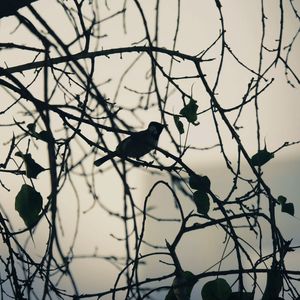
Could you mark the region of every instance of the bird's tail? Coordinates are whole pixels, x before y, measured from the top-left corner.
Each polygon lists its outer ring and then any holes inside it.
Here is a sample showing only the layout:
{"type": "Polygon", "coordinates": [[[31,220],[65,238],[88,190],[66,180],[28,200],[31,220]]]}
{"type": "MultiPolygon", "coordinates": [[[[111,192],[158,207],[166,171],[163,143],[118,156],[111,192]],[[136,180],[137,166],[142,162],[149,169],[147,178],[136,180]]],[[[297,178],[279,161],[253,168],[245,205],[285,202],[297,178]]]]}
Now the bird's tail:
{"type": "Polygon", "coordinates": [[[113,152],[111,153],[110,153],[101,158],[96,160],[95,162],[94,160],[94,164],[95,166],[99,166],[101,165],[112,158],[116,156],[117,156],[117,154],[113,152]]]}

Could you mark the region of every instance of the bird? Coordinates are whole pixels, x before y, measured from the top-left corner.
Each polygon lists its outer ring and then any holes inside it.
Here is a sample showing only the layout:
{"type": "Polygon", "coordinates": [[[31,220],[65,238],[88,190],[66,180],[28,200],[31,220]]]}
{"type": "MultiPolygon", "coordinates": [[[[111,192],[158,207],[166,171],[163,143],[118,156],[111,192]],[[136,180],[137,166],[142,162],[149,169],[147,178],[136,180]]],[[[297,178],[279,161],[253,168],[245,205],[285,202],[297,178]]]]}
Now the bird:
{"type": "Polygon", "coordinates": [[[119,143],[114,151],[109,153],[103,157],[94,161],[94,166],[99,166],[111,159],[115,157],[125,158],[129,157],[132,158],[139,159],[143,156],[156,148],[157,146],[160,135],[165,126],[163,124],[153,121],[149,123],[147,130],[139,131],[140,132],[135,132],[131,135],[123,140],[119,143]]]}

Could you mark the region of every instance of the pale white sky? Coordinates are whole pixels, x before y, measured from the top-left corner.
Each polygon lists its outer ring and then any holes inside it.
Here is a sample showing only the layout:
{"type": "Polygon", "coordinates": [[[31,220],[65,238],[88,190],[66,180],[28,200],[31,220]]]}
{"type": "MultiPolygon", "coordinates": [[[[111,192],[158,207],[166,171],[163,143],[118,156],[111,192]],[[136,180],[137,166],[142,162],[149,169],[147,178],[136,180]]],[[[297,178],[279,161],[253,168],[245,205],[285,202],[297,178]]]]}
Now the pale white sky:
{"type": "MultiPolygon", "coordinates": [[[[80,229],[74,251],[78,254],[91,254],[97,248],[100,255],[123,255],[124,245],[111,237],[110,233],[122,238],[123,226],[120,221],[104,212],[98,206],[86,213],[82,213],[92,205],[92,199],[81,178],[75,178],[75,184],[80,187],[80,203],[79,207],[69,185],[62,191],[59,201],[60,215],[64,230],[63,240],[66,252],[74,234],[74,225],[78,211],[80,216],[80,229]]],[[[278,64],[265,78],[274,80],[269,89],[259,97],[259,112],[261,124],[261,142],[265,139],[269,150],[273,151],[287,141],[291,142],[300,140],[300,112],[299,87],[293,88],[287,83],[282,64],[278,64]]],[[[227,43],[242,62],[257,72],[261,30],[260,1],[227,0],[222,2],[227,43]]],[[[181,20],[176,50],[192,55],[206,49],[218,36],[220,28],[219,16],[213,1],[181,1],[181,20]]],[[[299,171],[300,167],[299,144],[285,149],[275,155],[273,162],[264,168],[264,176],[276,195],[284,194],[295,204],[296,216],[300,218],[299,191],[299,171]]],[[[136,7],[132,1],[127,1],[126,27],[128,34],[124,35],[121,16],[101,24],[101,35],[109,35],[100,40],[99,49],[127,47],[144,38],[144,30],[136,7]]],[[[227,52],[224,62],[216,97],[224,107],[231,107],[240,103],[250,79],[255,75],[241,67],[227,52]]],[[[208,151],[189,151],[184,160],[197,171],[210,176],[214,190],[218,196],[227,195],[233,176],[226,171],[219,147],[208,151]]],[[[107,261],[79,260],[72,266],[83,292],[94,292],[111,287],[118,272],[107,261]]],[[[219,248],[224,237],[220,230],[212,230],[195,241],[196,254],[185,250],[190,249],[191,241],[186,239],[180,249],[185,269],[195,268],[194,273],[201,271],[217,260],[211,253],[219,248]],[[206,245],[197,244],[203,238],[206,245]],[[197,260],[197,256],[201,251],[201,259],[197,260]],[[208,264],[201,266],[204,261],[208,264]]],[[[97,58],[94,79],[98,84],[110,78],[114,79],[100,89],[107,98],[114,99],[117,84],[122,73],[135,58],[137,54],[124,54],[121,59],[119,55],[97,58]]],[[[120,106],[133,107],[141,97],[125,87],[146,93],[148,85],[146,74],[149,68],[149,59],[145,55],[128,74],[124,80],[116,101],[120,106]]],[[[102,203],[115,212],[122,212],[122,185],[113,170],[96,176],[98,192],[102,203]]],[[[41,0],[33,5],[65,42],[70,42],[75,36],[63,11],[53,2],[41,0]]],[[[177,1],[160,1],[159,46],[171,49],[175,30],[177,1]]],[[[14,16],[0,20],[0,42],[12,42],[29,46],[42,47],[23,26],[17,27],[18,23],[14,16]]],[[[192,126],[186,143],[194,147],[208,147],[217,143],[211,112],[199,116],[200,126],[192,126]]],[[[8,213],[16,229],[21,229],[23,224],[14,208],[14,198],[23,179],[0,173],[1,178],[13,192],[0,189],[1,204],[8,213]]],[[[251,156],[257,151],[256,124],[253,104],[249,104],[242,113],[238,126],[244,126],[239,132],[242,141],[251,156]]],[[[269,49],[276,49],[279,32],[279,7],[277,1],[264,1],[266,14],[266,44],[269,49]]],[[[19,50],[1,50],[0,55],[0,67],[11,67],[33,61],[34,54],[19,50]]],[[[131,185],[137,189],[134,193],[137,203],[142,204],[153,180],[143,171],[135,171],[129,180],[131,185]]],[[[202,111],[209,107],[209,99],[202,84],[194,78],[180,82],[181,88],[188,93],[193,89],[193,96],[202,111]]],[[[288,1],[284,1],[285,16],[283,43],[288,44],[299,28],[288,1]]],[[[210,84],[214,83],[219,60],[220,43],[204,57],[217,59],[212,62],[206,62],[201,65],[210,84]]],[[[174,233],[167,224],[159,224],[159,230],[150,222],[148,239],[152,241],[171,239],[174,233]]],[[[288,237],[300,242],[300,238],[293,235],[300,221],[284,214],[279,216],[279,221],[288,237]]],[[[169,206],[172,202],[164,192],[159,192],[153,201],[158,208],[155,212],[159,215],[177,213],[169,206]],[[166,198],[170,203],[165,205],[166,198]]],[[[236,145],[226,128],[221,123],[220,129],[223,134],[225,149],[235,165],[236,145]]],[[[36,248],[32,246],[32,252],[38,256],[44,248],[46,224],[42,222],[35,233],[36,248]]],[[[14,119],[27,122],[30,118],[23,115],[20,106],[1,116],[0,124],[12,123],[14,119]]],[[[188,61],[174,62],[174,76],[194,75],[196,71],[188,61]]],[[[177,114],[183,105],[179,92],[170,93],[166,110],[177,114]]],[[[110,11],[99,1],[101,19],[123,8],[123,1],[107,1],[110,11]]],[[[155,1],[140,1],[145,11],[151,35],[153,31],[155,1]]],[[[0,153],[7,153],[7,146],[3,145],[17,129],[7,127],[0,127],[1,142],[0,153]]],[[[300,43],[298,38],[290,58],[290,64],[296,74],[300,69],[299,51],[300,43]]],[[[153,119],[160,120],[160,113],[155,108],[139,112],[139,118],[146,124],[153,119]]],[[[46,196],[49,192],[49,179],[47,174],[41,174],[37,182],[38,190],[46,196]]],[[[0,111],[12,103],[11,97],[0,88],[0,111]]],[[[42,145],[40,149],[31,148],[37,160],[46,167],[45,150],[42,145]]],[[[175,153],[167,134],[163,132],[159,146],[175,153]]],[[[33,79],[33,72],[29,71],[17,75],[18,79],[28,83],[33,79]]],[[[42,97],[41,81],[37,80],[30,90],[38,97],[42,97]]],[[[275,53],[265,51],[264,69],[272,60],[275,53]]],[[[105,137],[112,149],[116,146],[116,139],[106,132],[105,137]]],[[[182,199],[186,211],[194,209],[189,200],[182,199]]],[[[97,138],[92,130],[86,128],[84,133],[93,140],[97,138]]],[[[168,66],[170,60],[159,54],[159,62],[168,66]]],[[[176,137],[173,118],[169,117],[169,127],[176,137]]],[[[26,8],[19,11],[32,20],[32,16],[26,8]]],[[[164,95],[165,90],[164,81],[161,77],[160,92],[164,95]]],[[[58,91],[53,102],[60,102],[62,94],[58,91]]],[[[144,271],[146,276],[157,271],[150,268],[144,271]]],[[[76,93],[78,89],[73,85],[69,85],[70,92],[76,93]]],[[[248,177],[253,175],[249,173],[247,165],[242,165],[248,177]]],[[[227,115],[232,122],[236,116],[235,112],[227,115]]],[[[197,299],[199,290],[193,292],[193,299],[197,299]]],[[[130,115],[125,112],[119,112],[125,119],[130,115]]],[[[143,126],[136,120],[132,120],[132,124],[143,126]]],[[[299,2],[293,1],[296,8],[300,9],[299,2]]],[[[26,147],[25,141],[20,146],[24,151],[26,147]]],[[[299,254],[292,262],[300,261],[299,254]]],[[[51,55],[56,58],[57,54],[52,50],[51,55]]],[[[73,54],[80,49],[74,46],[73,54]]],[[[42,60],[41,54],[36,60],[42,60]]]]}

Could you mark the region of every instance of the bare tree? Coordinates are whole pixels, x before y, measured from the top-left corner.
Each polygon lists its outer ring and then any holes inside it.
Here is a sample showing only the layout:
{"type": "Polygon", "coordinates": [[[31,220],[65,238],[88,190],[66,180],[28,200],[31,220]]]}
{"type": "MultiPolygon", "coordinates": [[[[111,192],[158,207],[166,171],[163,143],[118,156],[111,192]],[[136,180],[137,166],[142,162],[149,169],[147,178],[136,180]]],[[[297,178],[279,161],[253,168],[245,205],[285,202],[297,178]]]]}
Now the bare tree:
{"type": "MultiPolygon", "coordinates": [[[[217,0],[204,3],[197,1],[99,1],[95,0],[30,1],[1,10],[1,63],[0,74],[1,96],[1,150],[0,181],[1,185],[0,228],[2,239],[0,262],[1,299],[101,299],[190,299],[191,293],[201,288],[202,299],[300,299],[299,288],[300,270],[285,264],[290,255],[299,251],[298,241],[286,237],[278,224],[278,214],[291,219],[295,214],[294,202],[285,196],[287,191],[277,194],[265,178],[264,168],[273,164],[278,154],[298,147],[299,140],[287,132],[281,137],[282,143],[269,146],[269,137],[265,129],[264,108],[273,111],[275,104],[264,100],[277,93],[279,83],[287,95],[298,89],[297,63],[294,58],[299,51],[299,8],[293,0],[270,2],[263,0],[245,4],[217,0]],[[206,255],[199,252],[200,261],[192,271],[186,268],[177,251],[192,232],[194,237],[214,228],[222,230],[225,239],[219,242],[221,257],[213,257],[214,263],[207,271],[200,266],[206,255]],[[73,266],[81,259],[112,264],[117,273],[108,289],[84,291],[73,266]],[[116,223],[123,235],[111,234],[110,242],[122,244],[123,252],[109,255],[89,244],[84,246],[84,254],[78,250],[80,232],[102,239],[101,230],[116,223]],[[127,137],[136,137],[135,132],[145,129],[150,121],[160,122],[164,127],[157,147],[129,155],[143,146],[138,139],[129,140],[133,150],[121,151],[125,141],[115,150],[115,146],[127,137]],[[219,175],[232,181],[221,196],[216,191],[214,182],[201,167],[201,158],[214,157],[227,168],[219,175]],[[169,223],[176,233],[173,238],[153,244],[145,235],[149,219],[162,226],[169,223]],[[160,188],[171,198],[170,211],[164,211],[161,217],[151,205],[152,200],[160,188]],[[154,180],[141,204],[132,179],[148,174],[154,180]],[[100,210],[109,218],[109,226],[100,217],[97,223],[82,228],[82,216],[100,210]],[[145,263],[153,258],[166,268],[167,273],[141,274],[145,263]],[[107,154],[108,161],[97,168],[92,162],[107,154]],[[233,257],[234,264],[228,267],[227,260],[233,257]],[[192,158],[198,158],[199,165],[192,163],[192,158]],[[109,207],[104,197],[116,206],[109,207]],[[241,19],[249,13],[249,20],[241,19]],[[264,248],[265,243],[270,243],[270,248],[264,248]],[[150,153],[140,158],[142,152],[150,153]],[[118,185],[122,193],[117,194],[118,185]],[[177,216],[170,212],[174,208],[177,216]]],[[[282,110],[281,120],[275,119],[271,136],[277,135],[279,123],[287,118],[282,110]]],[[[296,110],[300,107],[289,102],[281,105],[296,110]]],[[[299,120],[294,127],[299,130],[299,120]]]]}

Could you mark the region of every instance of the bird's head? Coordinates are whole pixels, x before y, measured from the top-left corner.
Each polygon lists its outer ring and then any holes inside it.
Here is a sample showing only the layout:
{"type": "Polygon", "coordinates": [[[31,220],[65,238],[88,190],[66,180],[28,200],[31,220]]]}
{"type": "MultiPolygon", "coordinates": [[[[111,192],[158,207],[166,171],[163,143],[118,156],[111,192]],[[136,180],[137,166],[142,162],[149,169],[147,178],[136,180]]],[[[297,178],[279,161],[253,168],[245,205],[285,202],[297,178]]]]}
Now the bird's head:
{"type": "Polygon", "coordinates": [[[152,135],[156,136],[159,136],[160,135],[162,131],[165,127],[163,124],[153,121],[149,123],[147,131],[148,130],[152,135]]]}

